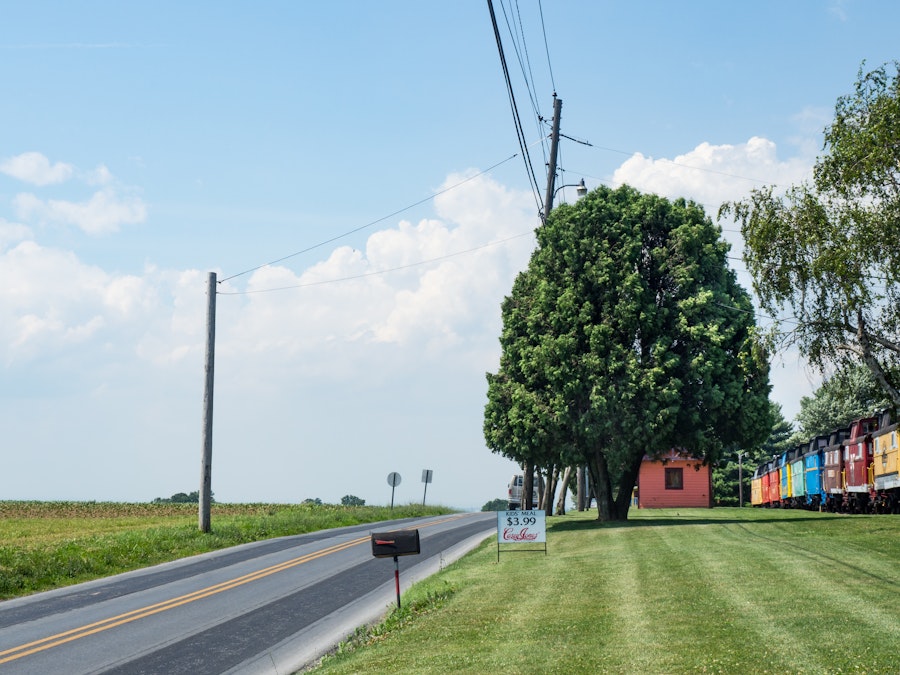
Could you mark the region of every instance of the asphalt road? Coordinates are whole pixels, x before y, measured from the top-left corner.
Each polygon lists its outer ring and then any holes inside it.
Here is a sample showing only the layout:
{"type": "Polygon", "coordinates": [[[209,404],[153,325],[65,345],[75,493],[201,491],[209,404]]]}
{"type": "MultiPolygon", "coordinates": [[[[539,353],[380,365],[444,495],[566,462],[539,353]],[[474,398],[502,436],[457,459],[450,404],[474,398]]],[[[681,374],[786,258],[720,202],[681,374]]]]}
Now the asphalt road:
{"type": "Polygon", "coordinates": [[[283,675],[307,666],[360,626],[383,616],[396,602],[393,559],[372,557],[371,533],[397,529],[419,529],[421,555],[399,557],[401,588],[405,588],[452,562],[496,530],[496,514],[475,513],[356,526],[254,543],[62,589],[0,603],[0,674],[108,673],[120,675],[165,674],[275,673],[283,675]]]}

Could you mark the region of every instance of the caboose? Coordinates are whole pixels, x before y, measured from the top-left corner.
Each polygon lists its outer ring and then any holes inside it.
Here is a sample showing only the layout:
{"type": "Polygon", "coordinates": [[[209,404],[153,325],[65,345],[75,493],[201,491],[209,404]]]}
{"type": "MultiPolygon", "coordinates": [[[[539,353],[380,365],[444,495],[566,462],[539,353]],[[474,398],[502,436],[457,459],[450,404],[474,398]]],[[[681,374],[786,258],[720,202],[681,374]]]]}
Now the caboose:
{"type": "Polygon", "coordinates": [[[900,474],[898,474],[898,423],[891,424],[889,412],[883,412],[878,431],[872,434],[873,448],[873,504],[877,513],[900,513],[900,474]]]}

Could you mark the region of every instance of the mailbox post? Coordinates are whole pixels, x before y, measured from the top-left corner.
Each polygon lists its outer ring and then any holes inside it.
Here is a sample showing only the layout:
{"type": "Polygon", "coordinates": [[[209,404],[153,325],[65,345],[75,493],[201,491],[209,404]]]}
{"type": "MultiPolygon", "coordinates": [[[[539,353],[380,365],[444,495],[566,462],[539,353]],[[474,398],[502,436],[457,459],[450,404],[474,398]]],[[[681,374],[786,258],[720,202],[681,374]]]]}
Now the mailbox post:
{"type": "Polygon", "coordinates": [[[398,530],[390,532],[372,533],[371,538],[373,556],[379,558],[393,558],[395,569],[395,583],[397,604],[398,610],[401,606],[398,557],[408,555],[420,555],[420,546],[419,531],[415,530],[398,530]]]}

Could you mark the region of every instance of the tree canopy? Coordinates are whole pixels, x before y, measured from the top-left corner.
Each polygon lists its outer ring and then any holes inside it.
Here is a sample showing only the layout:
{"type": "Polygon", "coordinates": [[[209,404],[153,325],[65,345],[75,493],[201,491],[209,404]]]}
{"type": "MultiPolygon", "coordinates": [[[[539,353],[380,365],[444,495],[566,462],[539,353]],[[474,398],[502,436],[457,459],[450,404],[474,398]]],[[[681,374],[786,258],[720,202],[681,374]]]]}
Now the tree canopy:
{"type": "Polygon", "coordinates": [[[759,444],[771,428],[767,358],[756,338],[752,303],[726,264],[727,244],[699,205],[683,200],[671,201],[624,186],[615,190],[600,187],[575,204],[557,207],[537,231],[538,246],[502,306],[501,360],[497,374],[488,373],[488,400],[485,410],[484,432],[488,448],[521,462],[588,464],[601,519],[625,519],[642,457],[680,448],[705,461],[716,461],[723,448],[759,444]]]}
{"type": "Polygon", "coordinates": [[[741,224],[745,242],[744,256],[763,308],[775,314],[789,308],[794,315],[780,324],[778,335],[789,344],[795,343],[812,364],[825,372],[863,363],[896,407],[900,406],[900,282],[900,142],[900,64],[894,62],[864,74],[861,67],[854,92],[837,100],[834,122],[825,130],[825,153],[815,164],[813,182],[792,187],[780,196],[772,186],[754,190],[748,200],[724,205],[721,214],[733,214],[741,224]]]}
{"type": "Polygon", "coordinates": [[[801,398],[797,421],[800,428],[797,435],[800,442],[821,434],[827,434],[834,430],[848,426],[854,420],[873,415],[889,406],[890,402],[882,388],[878,384],[870,370],[863,365],[859,364],[840,370],[828,379],[810,396],[801,398]]]}

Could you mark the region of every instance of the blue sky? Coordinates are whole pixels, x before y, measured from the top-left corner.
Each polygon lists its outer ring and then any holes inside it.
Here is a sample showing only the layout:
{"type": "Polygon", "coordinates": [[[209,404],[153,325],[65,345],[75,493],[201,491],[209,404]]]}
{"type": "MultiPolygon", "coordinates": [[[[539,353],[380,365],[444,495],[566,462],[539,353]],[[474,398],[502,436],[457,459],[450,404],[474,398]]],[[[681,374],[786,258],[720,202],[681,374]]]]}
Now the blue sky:
{"type": "MultiPolygon", "coordinates": [[[[398,501],[421,500],[421,470],[434,470],[428,500],[468,508],[502,496],[514,464],[485,450],[481,429],[486,371],[497,369],[501,301],[533,248],[537,209],[518,147],[486,2],[3,2],[0,43],[0,348],[0,423],[3,429],[0,499],[85,499],[142,501],[198,488],[206,275],[213,270],[223,279],[218,300],[213,489],[221,501],[335,501],[351,493],[377,504],[390,502],[389,471],[401,473],[398,501]]],[[[808,177],[837,97],[850,92],[863,59],[872,67],[894,58],[900,5],[888,2],[798,0],[794,2],[494,2],[538,183],[546,181],[538,113],[550,119],[554,88],[563,102],[562,133],[593,145],[562,140],[559,181],[634,185],[640,189],[696,199],[714,216],[719,204],[766,183],[786,186],[808,177]],[[524,30],[519,52],[531,65],[532,88],[527,90],[504,15],[524,30]]],[[[773,362],[773,396],[791,418],[818,377],[788,353],[773,362]]],[[[738,258],[740,237],[730,223],[721,223],[738,258]]]]}

